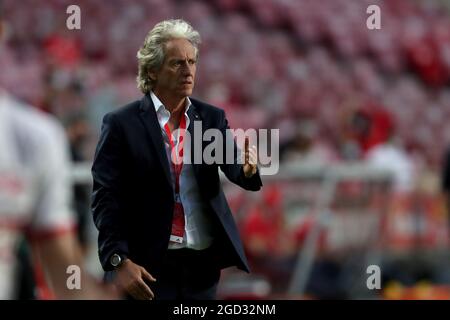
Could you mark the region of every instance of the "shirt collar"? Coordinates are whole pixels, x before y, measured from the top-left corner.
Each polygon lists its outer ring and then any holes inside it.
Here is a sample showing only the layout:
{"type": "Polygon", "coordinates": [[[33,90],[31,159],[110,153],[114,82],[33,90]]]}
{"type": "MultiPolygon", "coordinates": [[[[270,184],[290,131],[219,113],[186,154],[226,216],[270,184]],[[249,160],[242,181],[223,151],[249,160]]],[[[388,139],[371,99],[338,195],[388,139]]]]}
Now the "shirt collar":
{"type": "MultiPolygon", "coordinates": [[[[151,91],[150,94],[153,104],[157,113],[160,112],[162,106],[163,109],[161,110],[167,110],[165,111],[169,112],[160,100],[154,93],[155,92],[151,91]]],[[[186,97],[186,102],[185,113],[186,115],[189,109],[192,104],[191,99],[190,101],[189,97],[186,97]]]]}

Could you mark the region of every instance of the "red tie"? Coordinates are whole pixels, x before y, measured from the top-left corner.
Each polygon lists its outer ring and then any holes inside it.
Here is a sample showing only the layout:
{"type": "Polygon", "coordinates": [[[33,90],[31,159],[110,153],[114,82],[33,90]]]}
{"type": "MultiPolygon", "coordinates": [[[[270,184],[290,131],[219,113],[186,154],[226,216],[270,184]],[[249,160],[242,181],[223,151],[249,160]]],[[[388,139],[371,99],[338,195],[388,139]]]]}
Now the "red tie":
{"type": "Polygon", "coordinates": [[[186,123],[185,115],[183,114],[181,118],[179,127],[178,132],[178,152],[175,144],[172,138],[172,135],[169,127],[167,123],[163,126],[169,139],[170,143],[171,165],[172,163],[173,170],[175,177],[175,199],[171,233],[170,240],[172,242],[178,243],[182,243],[184,235],[185,227],[185,221],[184,210],[181,202],[179,193],[180,187],[180,177],[183,165],[183,151],[186,123]]]}

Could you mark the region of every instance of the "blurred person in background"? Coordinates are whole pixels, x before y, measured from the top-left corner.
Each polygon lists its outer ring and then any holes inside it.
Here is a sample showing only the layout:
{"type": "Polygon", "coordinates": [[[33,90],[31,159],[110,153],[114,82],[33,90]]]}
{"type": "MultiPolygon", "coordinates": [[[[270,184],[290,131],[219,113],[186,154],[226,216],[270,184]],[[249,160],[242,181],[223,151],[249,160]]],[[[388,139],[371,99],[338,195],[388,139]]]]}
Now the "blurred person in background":
{"type": "Polygon", "coordinates": [[[380,138],[376,139],[371,139],[375,142],[367,149],[365,156],[365,160],[369,166],[379,169],[390,170],[393,176],[393,187],[395,192],[400,193],[410,192],[415,188],[415,170],[414,163],[411,157],[403,147],[400,138],[396,135],[395,128],[391,115],[387,111],[378,109],[371,118],[372,128],[372,132],[380,132],[377,134],[371,134],[380,138]]]}
{"type": "MultiPolygon", "coordinates": [[[[56,120],[31,107],[20,102],[11,96],[5,90],[0,89],[0,160],[0,299],[11,299],[17,296],[16,269],[16,259],[15,250],[25,235],[29,239],[32,258],[41,267],[55,298],[62,299],[92,299],[113,298],[117,296],[113,288],[105,287],[83,272],[83,261],[80,254],[80,247],[76,238],[74,217],[70,207],[70,191],[71,183],[69,175],[70,165],[68,154],[68,147],[63,128],[56,120]],[[73,265],[80,267],[80,288],[69,289],[67,268],[73,265]]],[[[5,33],[6,24],[2,18],[1,2],[0,4],[0,55],[5,33]]]]}
{"type": "MultiPolygon", "coordinates": [[[[85,115],[81,112],[74,112],[65,118],[64,124],[69,143],[71,157],[72,163],[82,163],[88,160],[85,154],[85,145],[90,133],[90,127],[85,115]]],[[[77,219],[78,231],[78,239],[82,247],[84,257],[87,253],[89,248],[90,239],[89,238],[89,223],[91,218],[90,213],[90,186],[82,183],[77,184],[75,183],[73,187],[73,195],[74,207],[77,219]]]]}
{"type": "MultiPolygon", "coordinates": [[[[99,255],[102,266],[106,272],[104,280],[113,281],[133,299],[215,299],[221,268],[235,266],[248,272],[249,268],[234,220],[221,186],[218,169],[223,171],[229,180],[245,189],[256,191],[262,186],[256,163],[256,148],[249,148],[246,142],[244,164],[239,164],[237,147],[233,140],[234,160],[232,164],[205,163],[203,158],[200,164],[175,164],[172,149],[176,149],[177,157],[183,158],[183,134],[176,135],[176,128],[188,130],[194,143],[194,120],[201,120],[203,130],[211,128],[218,129],[226,143],[228,123],[223,110],[189,97],[193,90],[198,56],[199,34],[184,20],[167,20],[159,23],[150,31],[137,55],[139,63],[138,87],[144,93],[144,97],[104,116],[102,130],[92,168],[93,182],[93,207],[94,220],[99,232],[99,255]]],[[[192,158],[195,147],[184,153],[192,158]]]]}
{"type": "Polygon", "coordinates": [[[296,129],[295,135],[288,144],[284,153],[283,160],[285,164],[317,165],[326,165],[335,162],[337,157],[330,146],[319,139],[319,130],[317,121],[310,117],[306,117],[303,119],[299,120],[296,129]]]}

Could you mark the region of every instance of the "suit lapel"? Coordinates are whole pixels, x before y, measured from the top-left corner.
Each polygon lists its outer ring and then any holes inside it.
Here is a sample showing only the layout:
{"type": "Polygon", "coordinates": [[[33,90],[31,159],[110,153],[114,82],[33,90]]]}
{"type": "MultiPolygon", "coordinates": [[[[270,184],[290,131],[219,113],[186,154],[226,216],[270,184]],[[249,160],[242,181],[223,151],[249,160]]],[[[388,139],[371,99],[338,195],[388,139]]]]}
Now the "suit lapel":
{"type": "MultiPolygon", "coordinates": [[[[190,120],[190,124],[188,128],[188,132],[190,133],[191,141],[190,152],[191,162],[194,172],[195,177],[198,177],[199,172],[200,168],[200,164],[195,164],[194,161],[194,150],[195,152],[194,144],[196,140],[195,141],[194,128],[194,121],[202,121],[196,107],[191,99],[192,104],[191,105],[187,113],[190,120]]],[[[203,145],[201,148],[201,152],[203,152],[203,145]]],[[[200,140],[201,142],[201,138],[200,136],[200,140]]]]}
{"type": "Polygon", "coordinates": [[[140,109],[139,113],[140,119],[147,131],[156,150],[157,156],[158,157],[170,186],[172,186],[171,179],[169,164],[166,152],[164,145],[163,138],[155,109],[152,100],[148,94],[143,97],[141,101],[140,109]]]}

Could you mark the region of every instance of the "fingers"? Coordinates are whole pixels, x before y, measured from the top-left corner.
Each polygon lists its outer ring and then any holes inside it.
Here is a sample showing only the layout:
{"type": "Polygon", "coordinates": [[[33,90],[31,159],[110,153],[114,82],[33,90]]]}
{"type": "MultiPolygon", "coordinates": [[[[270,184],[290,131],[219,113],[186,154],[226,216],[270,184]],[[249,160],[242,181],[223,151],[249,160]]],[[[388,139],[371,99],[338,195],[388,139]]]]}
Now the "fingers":
{"type": "Polygon", "coordinates": [[[133,297],[133,298],[141,300],[152,300],[154,297],[154,295],[150,288],[147,285],[142,279],[139,279],[133,283],[129,290],[129,292],[133,297]]]}
{"type": "Polygon", "coordinates": [[[243,167],[244,174],[246,177],[250,177],[254,175],[257,171],[257,164],[258,160],[257,153],[258,155],[256,146],[253,145],[246,153],[245,156],[246,160],[243,167]]]}
{"type": "Polygon", "coordinates": [[[122,289],[136,299],[143,299],[145,300],[154,299],[154,295],[152,291],[149,286],[144,280],[151,282],[157,281],[151,274],[147,272],[145,268],[133,263],[133,262],[127,258],[117,271],[116,284],[122,289]]]}
{"type": "Polygon", "coordinates": [[[250,148],[249,147],[249,138],[247,137],[245,137],[244,156],[244,164],[248,164],[255,165],[257,164],[257,149],[255,145],[251,145],[253,146],[250,148]]]}
{"type": "Polygon", "coordinates": [[[257,163],[258,158],[257,155],[257,151],[256,146],[253,145],[248,152],[248,161],[247,163],[251,165],[256,165],[257,163]]]}
{"type": "Polygon", "coordinates": [[[149,300],[154,299],[154,295],[149,286],[145,283],[144,279],[147,279],[148,281],[155,282],[156,280],[145,268],[141,267],[141,272],[142,278],[139,278],[135,283],[138,294],[142,299],[149,300]]]}
{"type": "Polygon", "coordinates": [[[155,282],[156,280],[151,274],[146,271],[146,269],[142,268],[142,273],[144,278],[152,282],[155,282]]]}
{"type": "Polygon", "coordinates": [[[127,290],[127,291],[130,296],[137,300],[144,300],[144,299],[141,294],[140,291],[137,286],[133,285],[127,290]]]}
{"type": "Polygon", "coordinates": [[[250,149],[245,152],[245,160],[244,165],[249,165],[253,166],[257,164],[258,157],[257,156],[257,151],[256,146],[253,145],[250,149]]]}
{"type": "Polygon", "coordinates": [[[154,295],[152,291],[145,282],[141,279],[139,279],[137,283],[139,289],[141,294],[146,300],[150,300],[154,298],[154,295]]]}

